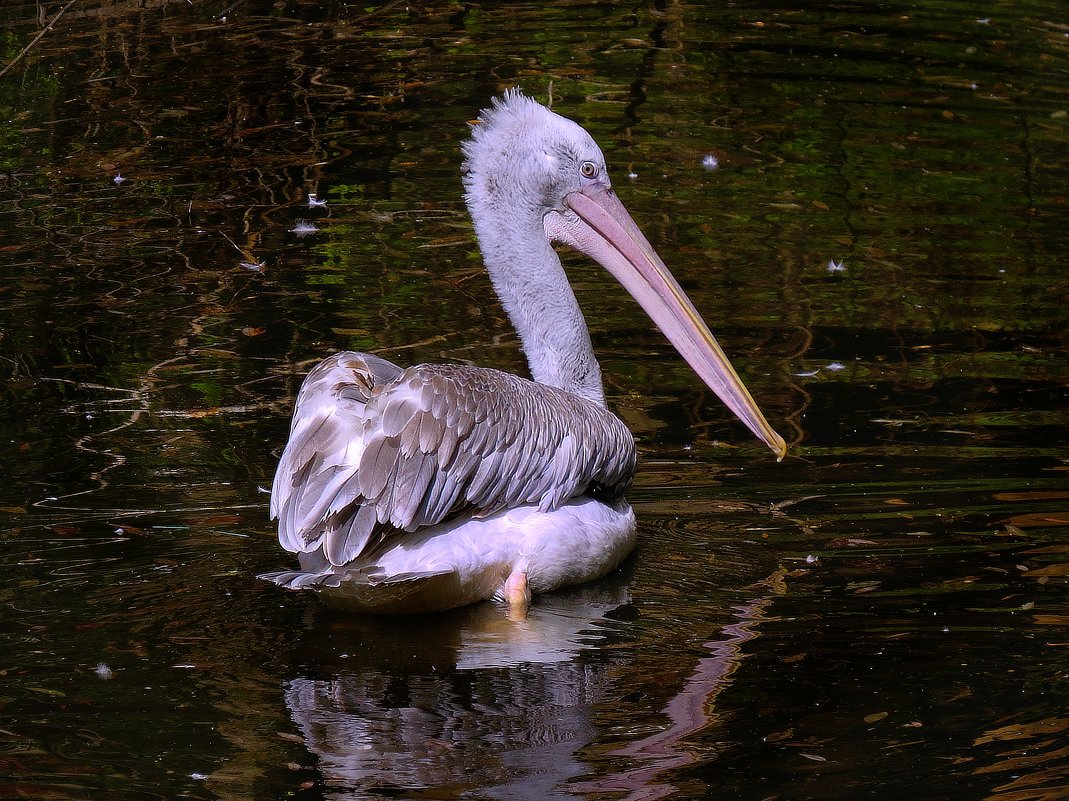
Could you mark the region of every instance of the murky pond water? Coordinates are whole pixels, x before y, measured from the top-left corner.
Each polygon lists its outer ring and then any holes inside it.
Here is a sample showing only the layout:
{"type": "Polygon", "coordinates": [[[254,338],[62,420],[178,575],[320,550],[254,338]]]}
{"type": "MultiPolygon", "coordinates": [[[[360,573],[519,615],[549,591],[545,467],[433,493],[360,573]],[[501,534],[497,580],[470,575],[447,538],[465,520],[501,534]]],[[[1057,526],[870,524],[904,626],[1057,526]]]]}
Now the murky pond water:
{"type": "Polygon", "coordinates": [[[0,80],[0,441],[6,478],[0,485],[0,796],[26,798],[426,798],[1053,799],[1069,797],[1069,389],[1069,260],[1066,256],[1069,182],[1069,22],[1060,3],[835,5],[819,10],[764,4],[435,3],[367,8],[328,2],[80,1],[3,4],[2,62],[7,65],[64,5],[58,22],[0,80]],[[368,349],[402,363],[456,359],[523,372],[522,355],[484,276],[460,198],[458,141],[491,95],[517,84],[588,127],[605,148],[619,193],[701,309],[774,424],[791,442],[791,456],[777,465],[705,390],[618,286],[578,257],[567,261],[606,373],[610,402],[637,435],[643,464],[632,498],[641,523],[638,554],[608,580],[538,599],[527,622],[510,622],[491,604],[438,616],[380,620],[341,615],[253,578],[290,564],[267,519],[268,487],[301,374],[337,348],[368,349]]]}

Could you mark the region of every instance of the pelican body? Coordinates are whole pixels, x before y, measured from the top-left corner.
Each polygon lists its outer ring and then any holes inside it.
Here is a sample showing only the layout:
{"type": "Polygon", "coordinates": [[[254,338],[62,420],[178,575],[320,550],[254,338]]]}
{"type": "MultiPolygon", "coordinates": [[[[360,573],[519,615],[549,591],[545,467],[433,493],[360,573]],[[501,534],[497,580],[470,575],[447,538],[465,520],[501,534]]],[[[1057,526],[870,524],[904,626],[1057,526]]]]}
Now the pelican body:
{"type": "Polygon", "coordinates": [[[636,468],[634,439],[621,420],[607,409],[600,371],[581,312],[552,243],[560,242],[591,256],[623,284],[701,378],[746,425],[782,459],[787,445],[768,423],[694,307],[612,191],[601,150],[584,129],[516,91],[509,91],[482,112],[463,148],[465,198],[492,283],[520,337],[533,381],[488,368],[451,364],[426,364],[403,368],[368,353],[342,352],[325,359],[308,374],[298,395],[289,438],[274,478],[271,506],[283,548],[298,554],[301,569],[263,575],[285,588],[313,590],[329,605],[370,613],[400,613],[442,610],[492,598],[524,611],[532,595],[599,578],[617,567],[635,545],[637,522],[625,498],[636,468]]]}

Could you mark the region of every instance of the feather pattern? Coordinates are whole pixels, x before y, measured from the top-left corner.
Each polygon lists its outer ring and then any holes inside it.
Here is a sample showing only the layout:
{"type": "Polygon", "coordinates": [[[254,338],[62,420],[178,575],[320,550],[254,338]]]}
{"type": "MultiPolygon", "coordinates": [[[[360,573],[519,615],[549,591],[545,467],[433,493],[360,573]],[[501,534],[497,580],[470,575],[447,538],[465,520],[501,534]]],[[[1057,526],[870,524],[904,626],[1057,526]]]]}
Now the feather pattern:
{"type": "Polygon", "coordinates": [[[289,441],[280,462],[272,493],[272,515],[279,519],[279,539],[288,550],[303,553],[320,550],[331,565],[342,566],[399,537],[462,515],[483,517],[528,503],[547,513],[596,487],[600,498],[620,499],[631,484],[636,458],[633,436],[616,416],[598,404],[553,387],[542,385],[496,370],[458,365],[421,365],[404,369],[369,354],[343,352],[326,359],[308,375],[299,394],[289,441]]]}

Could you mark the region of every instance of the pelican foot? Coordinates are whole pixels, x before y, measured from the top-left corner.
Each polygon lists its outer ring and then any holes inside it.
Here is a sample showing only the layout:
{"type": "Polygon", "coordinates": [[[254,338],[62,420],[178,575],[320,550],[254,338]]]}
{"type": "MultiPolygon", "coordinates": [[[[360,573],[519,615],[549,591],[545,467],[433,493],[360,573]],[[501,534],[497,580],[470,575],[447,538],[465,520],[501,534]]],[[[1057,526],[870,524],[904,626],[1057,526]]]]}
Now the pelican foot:
{"type": "Polygon", "coordinates": [[[502,589],[502,594],[507,606],[507,616],[513,620],[525,620],[531,603],[531,594],[525,570],[516,570],[507,577],[502,589]]]}

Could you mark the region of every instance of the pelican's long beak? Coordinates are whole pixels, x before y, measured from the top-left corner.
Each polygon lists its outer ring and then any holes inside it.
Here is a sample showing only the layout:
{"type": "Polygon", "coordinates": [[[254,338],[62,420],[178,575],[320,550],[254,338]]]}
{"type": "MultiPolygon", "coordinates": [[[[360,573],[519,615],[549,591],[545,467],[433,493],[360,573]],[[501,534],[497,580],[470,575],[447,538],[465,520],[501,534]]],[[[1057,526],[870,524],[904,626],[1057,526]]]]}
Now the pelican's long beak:
{"type": "Polygon", "coordinates": [[[568,244],[597,261],[621,283],[643,308],[692,368],[738,418],[781,459],[786,453],[786,443],[767,421],[694,306],[614,193],[604,185],[592,185],[566,195],[565,204],[576,216],[552,212],[543,219],[549,238],[568,244]]]}

